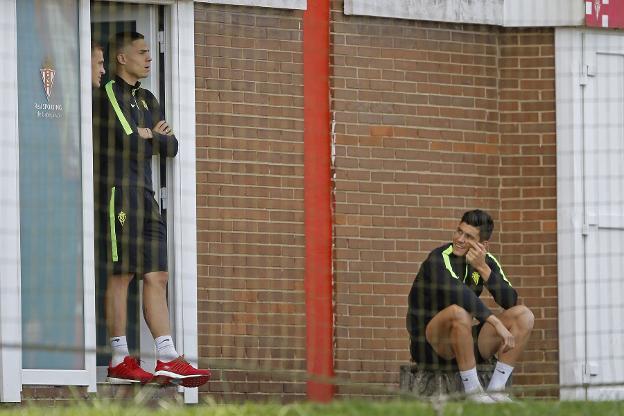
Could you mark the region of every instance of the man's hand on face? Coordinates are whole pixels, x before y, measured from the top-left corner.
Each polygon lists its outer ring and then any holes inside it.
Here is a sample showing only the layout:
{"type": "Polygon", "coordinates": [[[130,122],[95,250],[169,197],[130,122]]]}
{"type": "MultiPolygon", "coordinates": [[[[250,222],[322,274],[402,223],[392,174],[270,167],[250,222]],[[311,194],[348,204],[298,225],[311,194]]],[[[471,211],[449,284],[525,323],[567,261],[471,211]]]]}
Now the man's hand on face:
{"type": "Polygon", "coordinates": [[[466,260],[477,270],[481,270],[488,266],[485,261],[485,257],[487,252],[486,247],[482,244],[478,242],[474,241],[467,241],[470,247],[466,255],[466,260]]]}
{"type": "Polygon", "coordinates": [[[145,128],[139,127],[138,129],[138,133],[141,138],[145,139],[149,139],[153,138],[152,132],[149,128],[145,128]]]}
{"type": "Polygon", "coordinates": [[[155,125],[152,130],[160,134],[167,135],[173,135],[173,132],[171,128],[167,123],[166,121],[162,120],[158,122],[155,125]]]}

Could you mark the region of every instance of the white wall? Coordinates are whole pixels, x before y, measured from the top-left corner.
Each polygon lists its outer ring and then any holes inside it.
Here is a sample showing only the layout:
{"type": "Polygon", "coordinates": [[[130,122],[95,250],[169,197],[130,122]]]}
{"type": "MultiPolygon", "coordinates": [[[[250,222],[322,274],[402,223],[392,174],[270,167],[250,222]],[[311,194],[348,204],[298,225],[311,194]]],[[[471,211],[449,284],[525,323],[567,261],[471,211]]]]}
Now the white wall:
{"type": "Polygon", "coordinates": [[[486,24],[513,27],[562,26],[583,26],[585,17],[584,2],[580,0],[345,0],[344,11],[346,15],[361,15],[415,20],[463,23],[486,24]]]}

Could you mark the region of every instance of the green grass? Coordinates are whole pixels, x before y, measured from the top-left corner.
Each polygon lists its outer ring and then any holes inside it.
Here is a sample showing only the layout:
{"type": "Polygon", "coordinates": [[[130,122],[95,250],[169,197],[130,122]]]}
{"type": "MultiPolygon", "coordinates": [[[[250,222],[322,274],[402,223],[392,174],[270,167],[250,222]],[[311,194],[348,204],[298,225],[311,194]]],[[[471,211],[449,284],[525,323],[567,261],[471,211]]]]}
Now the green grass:
{"type": "Polygon", "coordinates": [[[195,406],[181,406],[164,402],[159,408],[139,407],[135,405],[112,404],[108,402],[93,402],[63,407],[39,407],[35,405],[27,405],[0,410],[0,415],[48,416],[65,415],[72,416],[85,415],[96,416],[100,415],[121,416],[292,416],[525,416],[529,415],[550,416],[624,416],[624,402],[584,402],[524,401],[512,404],[482,405],[464,402],[449,403],[441,407],[415,401],[336,401],[328,405],[301,403],[287,405],[250,403],[238,405],[230,404],[206,404],[195,406]]]}

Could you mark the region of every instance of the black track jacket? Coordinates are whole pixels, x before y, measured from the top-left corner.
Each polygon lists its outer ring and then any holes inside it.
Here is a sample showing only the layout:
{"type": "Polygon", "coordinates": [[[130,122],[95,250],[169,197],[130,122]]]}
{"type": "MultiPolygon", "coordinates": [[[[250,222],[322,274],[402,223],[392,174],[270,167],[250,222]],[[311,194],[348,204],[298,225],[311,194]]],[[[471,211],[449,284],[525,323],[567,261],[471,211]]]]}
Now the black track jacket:
{"type": "Polygon", "coordinates": [[[433,250],[422,264],[413,284],[408,299],[407,328],[411,336],[422,336],[426,324],[440,311],[453,304],[463,307],[481,322],[485,321],[492,313],[479,298],[485,284],[497,304],[506,309],[516,305],[517,299],[517,294],[506,277],[498,261],[490,254],[486,253],[486,262],[492,271],[487,283],[466,260],[465,256],[455,256],[452,252],[452,244],[447,244],[433,250]]]}
{"type": "Polygon", "coordinates": [[[117,76],[105,84],[103,89],[95,90],[93,99],[94,149],[94,174],[97,186],[104,190],[113,186],[126,187],[141,187],[153,192],[151,162],[153,154],[165,157],[174,157],[178,150],[178,141],[175,136],[163,135],[152,131],[153,139],[144,139],[138,135],[138,127],[152,129],[158,121],[164,120],[164,114],[157,100],[151,92],[140,87],[140,83],[130,85],[117,76]]]}

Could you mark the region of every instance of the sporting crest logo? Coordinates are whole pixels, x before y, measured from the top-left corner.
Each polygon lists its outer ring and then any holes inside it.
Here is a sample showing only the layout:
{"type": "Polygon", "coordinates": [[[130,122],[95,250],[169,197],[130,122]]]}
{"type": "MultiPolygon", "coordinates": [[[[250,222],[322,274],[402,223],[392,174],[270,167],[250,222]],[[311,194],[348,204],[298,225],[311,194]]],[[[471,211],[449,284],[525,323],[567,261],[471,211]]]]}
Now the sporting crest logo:
{"type": "Polygon", "coordinates": [[[49,102],[52,91],[56,71],[53,68],[51,61],[47,58],[43,66],[40,70],[45,94],[49,102]]]}

